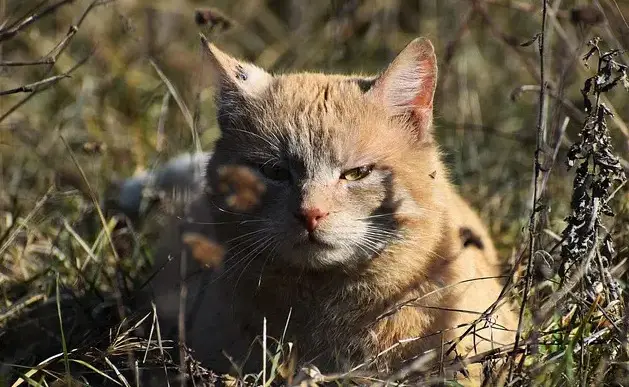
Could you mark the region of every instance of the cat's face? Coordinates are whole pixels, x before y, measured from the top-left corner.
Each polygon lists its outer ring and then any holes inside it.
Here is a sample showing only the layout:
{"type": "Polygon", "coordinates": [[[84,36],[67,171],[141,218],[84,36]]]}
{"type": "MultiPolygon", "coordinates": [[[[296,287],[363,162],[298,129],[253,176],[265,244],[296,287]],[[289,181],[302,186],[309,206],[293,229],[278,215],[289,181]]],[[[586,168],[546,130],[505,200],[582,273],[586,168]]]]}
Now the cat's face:
{"type": "Polygon", "coordinates": [[[430,113],[436,73],[427,80],[427,71],[434,70],[434,55],[423,40],[418,47],[409,47],[417,57],[411,69],[395,69],[395,61],[381,78],[371,80],[318,74],[295,74],[274,77],[251,65],[240,63],[211,48],[222,79],[219,97],[219,122],[222,134],[208,169],[208,178],[212,193],[209,198],[217,220],[217,234],[235,262],[261,259],[314,269],[335,266],[348,266],[372,258],[397,242],[410,238],[404,224],[426,217],[432,204],[430,184],[404,183],[415,172],[418,179],[428,179],[435,166],[436,152],[429,139],[430,113]],[[410,103],[410,110],[405,110],[405,103],[410,103]],[[390,89],[401,86],[402,92],[390,89]],[[403,95],[411,90],[412,96],[403,95]]]}

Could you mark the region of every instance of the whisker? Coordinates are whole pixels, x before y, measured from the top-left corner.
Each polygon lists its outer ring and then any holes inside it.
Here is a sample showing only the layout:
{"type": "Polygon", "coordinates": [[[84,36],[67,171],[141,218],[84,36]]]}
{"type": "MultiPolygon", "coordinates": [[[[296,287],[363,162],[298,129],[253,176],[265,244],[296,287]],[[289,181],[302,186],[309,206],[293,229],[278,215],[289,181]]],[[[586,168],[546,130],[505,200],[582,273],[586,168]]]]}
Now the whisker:
{"type": "Polygon", "coordinates": [[[241,273],[237,279],[235,284],[234,289],[236,289],[242,276],[245,272],[249,266],[266,248],[274,243],[274,238],[270,237],[268,240],[258,246],[257,249],[250,253],[241,260],[243,261],[247,260],[247,256],[251,256],[242,270],[241,273]]]}
{"type": "Polygon", "coordinates": [[[228,257],[224,262],[227,263],[237,258],[248,249],[254,248],[261,242],[265,240],[266,236],[262,235],[261,237],[255,238],[253,237],[247,238],[231,248],[227,251],[233,250],[240,246],[246,245],[237,252],[228,257]]]}
{"type": "Polygon", "coordinates": [[[270,148],[274,150],[278,150],[278,146],[277,144],[273,144],[270,140],[256,133],[249,131],[236,128],[230,128],[231,131],[236,131],[244,133],[248,135],[251,135],[256,137],[264,141],[270,148]]]}
{"type": "MultiPolygon", "coordinates": [[[[259,229],[243,234],[241,234],[222,243],[226,245],[237,240],[253,235],[258,234],[256,233],[266,232],[272,230],[269,228],[261,228],[263,229],[259,229]]],[[[230,251],[232,247],[231,246],[230,251]]],[[[239,244],[235,245],[236,246],[239,244]]]]}
{"type": "Polygon", "coordinates": [[[438,213],[441,211],[418,206],[418,210],[413,212],[392,212],[380,214],[370,215],[365,217],[355,218],[352,220],[367,220],[376,218],[387,217],[392,217],[395,215],[411,216],[415,216],[420,217],[424,215],[419,212],[427,212],[438,213]]]}
{"type": "Polygon", "coordinates": [[[384,230],[380,229],[369,229],[369,228],[363,232],[365,233],[363,234],[373,235],[388,236],[399,237],[401,236],[401,232],[397,231],[384,230]]]}
{"type": "Polygon", "coordinates": [[[261,285],[263,272],[270,257],[274,256],[278,246],[279,246],[279,242],[274,240],[274,244],[270,252],[268,253],[266,258],[261,268],[260,273],[258,280],[258,287],[262,286],[261,285]]]}
{"type": "MultiPolygon", "coordinates": [[[[226,259],[225,262],[232,261],[240,255],[246,251],[251,252],[250,248],[256,249],[259,245],[260,242],[264,241],[264,237],[258,238],[254,240],[242,249],[235,254],[226,259]]],[[[243,259],[239,259],[227,268],[215,278],[212,282],[215,282],[225,277],[238,267],[239,263],[243,262],[243,259]]]]}
{"type": "MultiPolygon", "coordinates": [[[[223,208],[216,204],[215,201],[210,198],[209,201],[211,205],[212,205],[220,211],[227,214],[242,216],[251,216],[251,214],[241,213],[230,211],[223,208]]],[[[264,219],[262,218],[256,217],[258,218],[256,219],[264,219]]],[[[254,219],[256,218],[255,216],[254,219]]]]}
{"type": "Polygon", "coordinates": [[[202,225],[214,225],[235,224],[242,224],[260,222],[265,222],[269,220],[261,218],[260,219],[256,219],[240,220],[236,221],[218,222],[203,222],[197,221],[191,222],[191,224],[202,225]]]}

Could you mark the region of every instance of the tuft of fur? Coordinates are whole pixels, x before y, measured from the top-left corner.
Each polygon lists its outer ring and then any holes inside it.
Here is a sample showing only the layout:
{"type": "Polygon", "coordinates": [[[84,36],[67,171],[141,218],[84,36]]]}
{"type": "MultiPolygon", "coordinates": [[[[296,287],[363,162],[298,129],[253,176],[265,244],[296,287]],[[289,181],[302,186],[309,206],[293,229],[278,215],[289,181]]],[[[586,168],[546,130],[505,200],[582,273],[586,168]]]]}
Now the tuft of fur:
{"type": "Polygon", "coordinates": [[[123,181],[112,185],[106,195],[107,201],[102,205],[106,209],[112,211],[120,211],[134,220],[144,213],[153,201],[159,201],[163,199],[167,201],[177,200],[178,197],[186,197],[188,192],[199,193],[203,185],[203,172],[212,153],[206,153],[183,154],[169,160],[165,164],[147,171],[142,171],[123,181]]]}
{"type": "MultiPolygon", "coordinates": [[[[235,363],[246,371],[259,372],[261,357],[259,345],[250,346],[260,336],[264,320],[268,336],[294,343],[300,363],[312,363],[325,372],[346,371],[365,362],[364,370],[387,372],[424,353],[437,362],[450,345],[442,343],[455,339],[496,300],[501,291],[499,264],[492,241],[475,212],[458,195],[449,180],[432,133],[432,107],[438,67],[431,42],[420,38],[410,43],[381,75],[371,78],[313,73],[272,75],[259,68],[233,58],[206,42],[217,85],[218,122],[223,133],[206,168],[206,187],[190,205],[183,220],[174,223],[170,238],[162,239],[161,256],[175,257],[155,278],[152,285],[164,325],[176,326],[180,279],[181,232],[197,232],[223,247],[222,270],[204,271],[189,261],[186,284],[188,290],[186,342],[207,367],[225,373],[235,363]],[[310,234],[300,222],[299,213],[303,208],[317,208],[327,215],[310,234]],[[345,171],[368,165],[370,173],[354,182],[343,178],[345,171]]],[[[482,316],[475,335],[468,335],[457,347],[457,353],[464,356],[511,343],[516,320],[509,304],[496,308],[492,316],[482,316]]]]}

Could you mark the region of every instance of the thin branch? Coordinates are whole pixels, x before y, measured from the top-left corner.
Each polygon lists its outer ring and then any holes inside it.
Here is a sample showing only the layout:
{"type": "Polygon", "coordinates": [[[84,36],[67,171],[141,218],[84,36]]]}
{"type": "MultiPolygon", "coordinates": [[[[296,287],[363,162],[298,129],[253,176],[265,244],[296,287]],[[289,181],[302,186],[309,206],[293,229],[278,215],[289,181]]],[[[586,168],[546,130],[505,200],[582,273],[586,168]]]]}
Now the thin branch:
{"type": "Polygon", "coordinates": [[[194,124],[194,119],[188,107],[183,100],[181,95],[169,79],[164,73],[153,59],[149,59],[149,62],[153,67],[157,73],[160,78],[167,87],[169,92],[175,100],[179,107],[183,115],[183,116],[191,131],[194,144],[198,144],[198,134],[195,129],[194,124]]]}
{"type": "Polygon", "coordinates": [[[0,42],[10,39],[14,37],[20,32],[31,25],[38,20],[46,16],[51,14],[59,8],[67,4],[74,2],[76,0],[61,0],[56,3],[51,5],[40,12],[39,13],[35,13],[23,19],[15,25],[5,29],[0,30],[0,42]]]}
{"type": "MultiPolygon", "coordinates": [[[[41,88],[36,90],[35,90],[26,97],[17,103],[13,106],[6,112],[0,116],[0,123],[5,119],[11,114],[27,102],[33,97],[38,94],[42,91],[46,90],[48,88],[41,88]]],[[[81,60],[65,73],[63,75],[68,77],[77,69],[87,62],[93,53],[91,53],[81,60]]]]}
{"type": "Polygon", "coordinates": [[[549,163],[549,167],[545,170],[541,185],[540,191],[540,195],[543,195],[544,192],[553,167],[555,166],[556,161],[562,142],[564,135],[570,120],[569,117],[566,116],[560,128],[559,133],[557,137],[557,141],[553,152],[551,162],[549,163]]]}
{"type": "Polygon", "coordinates": [[[52,59],[44,57],[44,58],[39,60],[33,61],[4,61],[0,62],[0,67],[8,67],[27,66],[52,64],[56,63],[52,59]]]}
{"type": "MultiPolygon", "coordinates": [[[[541,86],[539,94],[539,107],[537,127],[537,144],[534,159],[534,173],[532,203],[532,207],[529,222],[529,244],[528,248],[529,252],[526,270],[525,283],[518,319],[518,326],[514,340],[513,351],[516,351],[519,346],[523,325],[523,317],[532,284],[532,264],[534,259],[538,206],[538,181],[541,170],[541,164],[540,157],[544,146],[546,117],[544,108],[546,95],[547,85],[544,66],[546,30],[545,30],[547,15],[547,4],[546,0],[542,0],[542,20],[541,33],[539,37],[540,69],[540,82],[541,86]]],[[[509,367],[508,380],[512,383],[514,361],[512,361],[509,367]]]]}
{"type": "Polygon", "coordinates": [[[505,33],[496,25],[488,12],[484,3],[477,0],[471,0],[483,22],[486,23],[489,28],[494,35],[499,38],[501,42],[511,49],[519,56],[527,70],[535,79],[539,79],[540,77],[533,61],[526,55],[522,52],[520,43],[516,38],[505,33]]]}
{"type": "MultiPolygon", "coordinates": [[[[586,115],[575,105],[571,101],[561,97],[560,95],[549,89],[545,89],[545,93],[554,99],[570,112],[571,118],[578,121],[582,121],[586,115]]],[[[540,93],[542,88],[538,85],[521,85],[514,89],[511,94],[511,99],[517,99],[519,95],[525,92],[535,92],[540,93]]]]}
{"type": "MultiPolygon", "coordinates": [[[[49,54],[50,56],[53,52],[55,58],[59,56],[69,46],[69,42],[79,29],[91,10],[98,6],[107,4],[116,0],[93,0],[83,13],[76,23],[72,26],[70,28],[68,33],[61,43],[56,46],[49,54]]],[[[0,122],[1,122],[36,95],[42,90],[36,90],[28,95],[13,106],[0,116],[0,122]]],[[[70,74],[85,63],[90,58],[93,52],[80,61],[68,71],[64,74],[70,74]]],[[[43,76],[48,77],[54,68],[54,63],[48,65],[48,68],[43,76]]]]}
{"type": "Polygon", "coordinates": [[[8,95],[12,94],[21,93],[32,93],[32,92],[44,90],[55,84],[62,79],[68,78],[71,76],[67,74],[60,74],[62,75],[57,75],[29,84],[12,89],[6,90],[4,91],[0,90],[0,96],[8,95]]]}
{"type": "Polygon", "coordinates": [[[8,16],[4,21],[0,27],[0,31],[5,31],[12,28],[18,24],[29,15],[34,13],[40,8],[50,1],[51,0],[40,0],[39,2],[25,12],[24,15],[18,18],[13,22],[9,24],[9,20],[8,16]]]}
{"type": "Polygon", "coordinates": [[[65,37],[51,50],[45,56],[40,59],[36,61],[12,61],[0,62],[0,67],[5,66],[7,67],[12,66],[20,66],[41,65],[46,64],[51,65],[55,64],[60,53],[64,51],[66,47],[74,36],[78,31],[78,27],[76,25],[72,25],[69,29],[65,37]]]}

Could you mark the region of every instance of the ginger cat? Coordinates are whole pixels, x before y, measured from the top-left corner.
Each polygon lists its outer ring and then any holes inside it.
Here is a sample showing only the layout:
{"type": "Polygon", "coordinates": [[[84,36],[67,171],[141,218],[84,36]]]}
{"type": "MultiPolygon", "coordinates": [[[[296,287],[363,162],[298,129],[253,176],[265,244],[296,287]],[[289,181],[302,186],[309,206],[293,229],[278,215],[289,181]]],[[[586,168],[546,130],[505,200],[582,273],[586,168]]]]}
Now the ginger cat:
{"type": "MultiPolygon", "coordinates": [[[[206,187],[190,205],[183,219],[163,241],[160,257],[175,257],[155,278],[152,285],[163,327],[177,328],[180,268],[186,272],[187,307],[185,343],[194,350],[194,357],[216,372],[228,372],[234,364],[246,372],[261,372],[261,345],[251,343],[262,335],[264,319],[267,336],[293,343],[298,364],[312,363],[323,372],[344,372],[356,367],[360,371],[390,373],[423,354],[437,363],[451,346],[446,341],[458,338],[498,297],[502,289],[497,257],[491,240],[478,217],[453,189],[433,136],[432,115],[437,68],[433,45],[426,39],[418,38],[409,43],[381,75],[371,78],[313,73],[272,75],[254,65],[237,60],[205,41],[217,90],[218,122],[223,133],[206,168],[206,187]],[[224,255],[221,269],[203,271],[187,250],[185,265],[181,268],[182,232],[196,232],[219,245],[224,255]]],[[[503,301],[447,357],[472,355],[512,343],[517,320],[509,304],[503,301]]],[[[191,252],[200,259],[204,249],[191,252]]]]}

